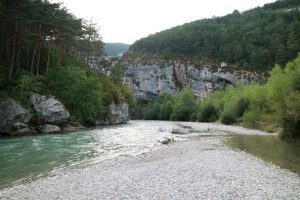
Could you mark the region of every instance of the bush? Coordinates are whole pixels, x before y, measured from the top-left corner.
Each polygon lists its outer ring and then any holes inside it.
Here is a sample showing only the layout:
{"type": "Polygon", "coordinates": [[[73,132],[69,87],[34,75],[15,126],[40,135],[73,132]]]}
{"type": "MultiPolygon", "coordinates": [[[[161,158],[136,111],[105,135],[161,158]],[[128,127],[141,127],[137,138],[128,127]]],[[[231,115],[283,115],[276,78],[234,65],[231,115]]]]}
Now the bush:
{"type": "Polygon", "coordinates": [[[223,112],[221,116],[221,121],[223,124],[227,124],[228,125],[236,123],[236,118],[235,114],[232,110],[228,110],[228,111],[223,112]]]}
{"type": "Polygon", "coordinates": [[[240,118],[242,117],[247,110],[250,103],[249,99],[245,98],[246,97],[243,97],[239,98],[234,106],[236,114],[237,117],[240,118]]]}
{"type": "Polygon", "coordinates": [[[173,102],[169,100],[167,102],[163,102],[163,104],[161,104],[160,109],[159,119],[164,120],[170,120],[170,117],[173,111],[173,102]]]}
{"type": "Polygon", "coordinates": [[[22,72],[18,79],[15,81],[14,86],[11,92],[12,92],[10,96],[19,102],[25,107],[29,108],[30,107],[28,99],[33,93],[43,93],[44,87],[45,87],[43,83],[43,77],[37,77],[33,75],[28,73],[22,72]]]}
{"type": "Polygon", "coordinates": [[[145,114],[144,119],[149,120],[157,120],[159,119],[160,105],[156,100],[155,102],[153,102],[149,104],[148,104],[145,114]]]}
{"type": "Polygon", "coordinates": [[[300,137],[300,92],[296,91],[295,91],[285,98],[284,97],[285,105],[285,110],[283,118],[283,129],[282,136],[285,137],[285,136],[290,137],[300,137]]]}
{"type": "Polygon", "coordinates": [[[198,119],[198,115],[200,115],[196,112],[194,113],[190,116],[190,120],[188,121],[196,122],[198,119]]]}
{"type": "Polygon", "coordinates": [[[175,100],[175,104],[173,109],[173,113],[172,114],[173,120],[180,121],[188,121],[193,113],[198,112],[199,109],[197,105],[195,96],[191,89],[187,88],[186,88],[179,92],[179,93],[175,100]]]}
{"type": "Polygon", "coordinates": [[[209,103],[206,103],[208,104],[204,104],[201,108],[201,111],[198,117],[198,120],[202,122],[213,122],[218,120],[219,116],[219,111],[213,104],[209,103]]]}
{"type": "Polygon", "coordinates": [[[82,122],[89,123],[97,119],[101,119],[105,118],[108,113],[108,108],[103,106],[101,98],[101,82],[99,77],[95,74],[88,73],[88,71],[84,69],[75,67],[57,67],[50,70],[46,81],[47,85],[48,93],[57,97],[78,120],[82,122]]]}

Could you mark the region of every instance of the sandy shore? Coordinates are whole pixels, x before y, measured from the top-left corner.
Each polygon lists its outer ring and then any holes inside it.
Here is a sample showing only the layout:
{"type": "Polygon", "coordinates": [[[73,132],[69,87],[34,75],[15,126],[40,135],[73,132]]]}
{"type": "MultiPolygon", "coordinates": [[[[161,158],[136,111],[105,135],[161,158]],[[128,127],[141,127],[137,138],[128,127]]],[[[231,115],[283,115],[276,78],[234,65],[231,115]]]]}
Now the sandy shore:
{"type": "Polygon", "coordinates": [[[222,137],[205,137],[198,140],[177,142],[158,150],[132,157],[122,157],[91,166],[81,169],[76,169],[60,172],[53,176],[44,178],[28,183],[5,189],[0,192],[0,199],[101,199],[300,199],[300,177],[292,172],[280,168],[274,165],[265,162],[246,153],[233,150],[223,144],[222,137]]]}

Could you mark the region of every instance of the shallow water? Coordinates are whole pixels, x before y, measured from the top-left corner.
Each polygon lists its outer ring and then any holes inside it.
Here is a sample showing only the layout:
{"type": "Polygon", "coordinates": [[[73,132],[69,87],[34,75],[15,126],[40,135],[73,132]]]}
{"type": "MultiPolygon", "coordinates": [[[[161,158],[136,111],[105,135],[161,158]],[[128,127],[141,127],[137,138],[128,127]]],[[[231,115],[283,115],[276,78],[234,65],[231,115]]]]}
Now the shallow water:
{"type": "Polygon", "coordinates": [[[107,159],[122,155],[133,155],[138,154],[163,147],[158,141],[167,136],[172,137],[171,132],[172,127],[176,125],[172,122],[146,121],[132,121],[125,125],[112,126],[98,129],[71,133],[67,134],[60,134],[42,135],[12,138],[0,138],[0,187],[5,187],[17,181],[24,179],[33,178],[62,168],[78,166],[94,163],[107,159]],[[157,132],[162,126],[165,132],[157,132]]]}
{"type": "Polygon", "coordinates": [[[300,143],[293,143],[281,140],[279,138],[270,136],[240,135],[236,135],[231,137],[225,142],[230,146],[249,153],[254,155],[266,161],[277,165],[283,168],[288,169],[300,175],[300,143]]]}
{"type": "Polygon", "coordinates": [[[151,121],[131,121],[125,125],[110,126],[97,129],[66,134],[38,135],[34,136],[11,138],[0,138],[0,188],[7,187],[19,181],[28,180],[54,172],[61,169],[76,167],[80,167],[120,156],[135,155],[164,147],[160,142],[164,137],[173,138],[177,140],[196,139],[200,137],[214,137],[218,136],[225,137],[229,136],[228,144],[233,147],[241,149],[253,154],[265,160],[291,170],[300,174],[300,144],[291,144],[269,136],[233,135],[241,130],[235,127],[233,133],[230,128],[224,128],[219,129],[210,124],[183,122],[151,121]],[[180,126],[190,131],[189,135],[172,135],[170,130],[180,126]]]}

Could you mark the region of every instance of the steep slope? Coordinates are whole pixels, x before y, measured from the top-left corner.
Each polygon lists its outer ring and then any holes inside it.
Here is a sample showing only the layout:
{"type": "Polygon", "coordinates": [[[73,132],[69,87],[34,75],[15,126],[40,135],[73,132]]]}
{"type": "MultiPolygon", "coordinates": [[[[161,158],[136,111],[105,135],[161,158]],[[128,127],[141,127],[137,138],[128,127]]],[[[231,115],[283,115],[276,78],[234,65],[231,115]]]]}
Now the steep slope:
{"type": "Polygon", "coordinates": [[[136,42],[130,47],[128,52],[123,56],[122,61],[127,67],[124,73],[124,82],[135,90],[136,96],[138,100],[144,100],[148,101],[154,99],[159,93],[164,92],[175,94],[185,87],[190,87],[199,100],[208,96],[208,94],[216,90],[223,89],[229,84],[234,85],[240,81],[246,84],[253,81],[258,82],[264,82],[266,76],[275,63],[283,65],[295,57],[300,50],[300,0],[283,0],[241,13],[235,10],[232,14],[222,17],[201,20],[179,26],[151,35],[136,42]]]}
{"type": "Polygon", "coordinates": [[[265,69],[274,66],[275,63],[283,65],[290,60],[295,58],[300,49],[300,15],[299,11],[300,5],[300,0],[284,0],[273,3],[241,13],[236,11],[226,16],[196,21],[172,28],[155,34],[139,40],[132,45],[129,50],[129,54],[135,53],[142,54],[159,55],[163,58],[169,59],[172,58],[185,58],[204,61],[215,62],[223,61],[246,68],[265,69]]]}

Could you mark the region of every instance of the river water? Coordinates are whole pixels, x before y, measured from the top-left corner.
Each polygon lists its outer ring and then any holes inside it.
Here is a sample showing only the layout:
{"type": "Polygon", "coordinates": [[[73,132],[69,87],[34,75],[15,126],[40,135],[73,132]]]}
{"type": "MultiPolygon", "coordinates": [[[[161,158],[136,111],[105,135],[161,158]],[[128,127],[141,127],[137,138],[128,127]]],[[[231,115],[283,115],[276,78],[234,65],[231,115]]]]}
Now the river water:
{"type": "Polygon", "coordinates": [[[166,137],[175,137],[170,133],[172,128],[177,125],[172,122],[146,121],[132,121],[124,125],[111,126],[85,131],[63,134],[40,135],[14,138],[0,138],[0,188],[5,187],[17,181],[35,178],[53,171],[67,168],[80,166],[99,162],[106,159],[110,159],[119,156],[135,155],[164,147],[159,141],[166,137]]]}
{"type": "Polygon", "coordinates": [[[87,165],[100,162],[107,159],[111,159],[120,156],[127,156],[140,154],[164,147],[159,141],[163,140],[165,137],[172,138],[176,140],[183,140],[201,137],[228,137],[227,144],[233,147],[252,154],[282,167],[292,170],[300,175],[300,145],[281,141],[275,137],[265,136],[252,136],[258,131],[252,130],[244,130],[243,128],[200,123],[194,123],[188,122],[184,123],[160,121],[131,121],[127,124],[123,125],[111,126],[65,134],[38,135],[32,136],[12,138],[0,138],[0,189],[11,185],[20,181],[25,181],[52,173],[59,170],[87,165]],[[170,130],[180,126],[190,131],[189,135],[172,135],[170,130]],[[247,135],[235,135],[238,133],[242,133],[247,135]]]}

